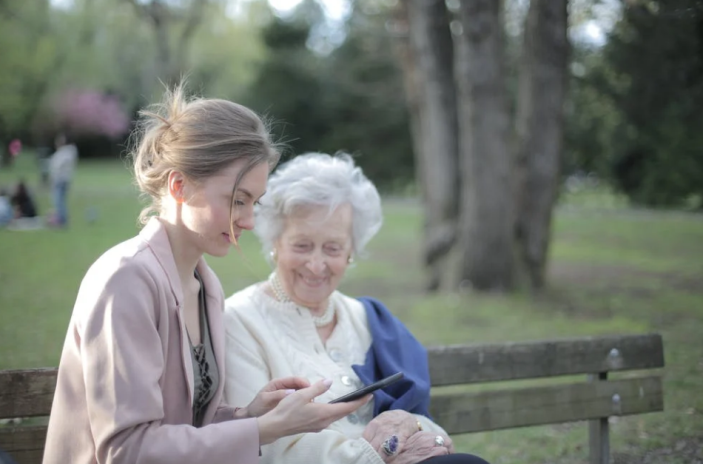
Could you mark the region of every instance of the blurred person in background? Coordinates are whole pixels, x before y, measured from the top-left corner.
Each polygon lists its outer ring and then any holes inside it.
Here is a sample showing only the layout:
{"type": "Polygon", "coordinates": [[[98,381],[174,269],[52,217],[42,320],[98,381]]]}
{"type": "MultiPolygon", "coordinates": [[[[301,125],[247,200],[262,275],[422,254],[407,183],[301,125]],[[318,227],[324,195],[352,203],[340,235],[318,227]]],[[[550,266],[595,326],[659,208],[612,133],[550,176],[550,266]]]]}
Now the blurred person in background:
{"type": "Polygon", "coordinates": [[[56,138],[55,144],[56,150],[49,160],[49,174],[52,186],[52,198],[54,209],[53,214],[49,221],[50,225],[58,227],[64,227],[68,225],[68,218],[67,195],[76,167],[78,156],[78,151],[75,145],[67,142],[65,134],[59,134],[56,138]]]}
{"type": "Polygon", "coordinates": [[[0,187],[0,227],[6,226],[13,220],[14,214],[13,208],[10,201],[10,198],[5,188],[0,187]]]}
{"type": "Polygon", "coordinates": [[[14,139],[10,142],[8,147],[8,151],[11,156],[11,160],[13,161],[15,160],[22,150],[22,145],[21,140],[17,139],[14,139]]]}
{"type": "Polygon", "coordinates": [[[46,188],[50,186],[49,163],[53,151],[49,144],[42,141],[35,149],[37,166],[39,173],[39,180],[41,188],[46,188]]]}
{"type": "Polygon", "coordinates": [[[14,219],[35,218],[38,216],[35,202],[24,180],[20,180],[17,185],[13,194],[12,195],[10,200],[14,210],[14,219]]]}

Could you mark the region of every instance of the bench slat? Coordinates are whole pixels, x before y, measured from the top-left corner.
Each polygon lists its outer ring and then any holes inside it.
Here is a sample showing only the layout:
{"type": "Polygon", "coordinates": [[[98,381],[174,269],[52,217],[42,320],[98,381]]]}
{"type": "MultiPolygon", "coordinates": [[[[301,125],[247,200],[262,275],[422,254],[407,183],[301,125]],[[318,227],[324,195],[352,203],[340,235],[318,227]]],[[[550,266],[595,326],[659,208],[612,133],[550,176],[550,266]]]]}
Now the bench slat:
{"type": "MultiPolygon", "coordinates": [[[[543,387],[520,388],[520,389],[433,396],[430,411],[434,419],[451,434],[465,433],[584,420],[613,416],[636,414],[663,410],[662,377],[653,376],[592,383],[581,383],[543,387]],[[619,402],[612,402],[615,394],[619,394],[619,402]]],[[[46,426],[30,427],[10,427],[0,428],[0,447],[8,452],[21,464],[40,463],[46,435],[46,426]]]]}
{"type": "Polygon", "coordinates": [[[6,427],[0,428],[0,448],[9,453],[18,464],[41,464],[46,437],[47,430],[47,426],[35,426],[31,427],[6,427]]]}
{"type": "Polygon", "coordinates": [[[538,425],[577,421],[613,416],[636,414],[663,410],[663,393],[661,376],[650,376],[593,383],[579,383],[540,387],[535,387],[473,393],[461,393],[432,396],[430,412],[434,420],[445,428],[451,434],[475,432],[538,425]],[[619,400],[614,402],[613,398],[617,393],[619,400]]]}
{"type": "MultiPolygon", "coordinates": [[[[439,386],[507,380],[512,380],[602,372],[664,367],[663,341],[659,334],[643,335],[616,336],[548,341],[436,347],[428,349],[430,372],[433,386],[439,386]],[[617,356],[609,355],[614,347],[617,351],[617,356]]],[[[49,414],[56,381],[56,368],[7,371],[0,371],[0,418],[23,417],[49,414]]]]}
{"type": "Polygon", "coordinates": [[[0,371],[0,419],[19,417],[44,416],[49,415],[56,383],[57,373],[57,368],[36,369],[0,371]]]}
{"type": "Polygon", "coordinates": [[[660,334],[609,336],[562,340],[474,345],[461,345],[429,348],[428,352],[430,372],[433,386],[438,386],[497,381],[549,377],[555,376],[656,368],[664,366],[663,342],[660,334]]]}

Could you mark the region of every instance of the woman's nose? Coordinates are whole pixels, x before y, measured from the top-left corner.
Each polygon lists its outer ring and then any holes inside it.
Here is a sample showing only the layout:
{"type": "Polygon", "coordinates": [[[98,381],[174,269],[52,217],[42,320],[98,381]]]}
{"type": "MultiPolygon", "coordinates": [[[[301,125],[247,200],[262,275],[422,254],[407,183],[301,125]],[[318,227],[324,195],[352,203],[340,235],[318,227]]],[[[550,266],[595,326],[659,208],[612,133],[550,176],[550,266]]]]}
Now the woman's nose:
{"type": "Polygon", "coordinates": [[[311,270],[310,271],[317,275],[321,275],[324,271],[326,266],[325,260],[319,254],[315,253],[311,257],[307,263],[307,267],[311,270]]]}
{"type": "Polygon", "coordinates": [[[248,230],[253,230],[255,223],[253,211],[247,211],[241,210],[239,216],[235,222],[236,226],[241,229],[248,230]]]}

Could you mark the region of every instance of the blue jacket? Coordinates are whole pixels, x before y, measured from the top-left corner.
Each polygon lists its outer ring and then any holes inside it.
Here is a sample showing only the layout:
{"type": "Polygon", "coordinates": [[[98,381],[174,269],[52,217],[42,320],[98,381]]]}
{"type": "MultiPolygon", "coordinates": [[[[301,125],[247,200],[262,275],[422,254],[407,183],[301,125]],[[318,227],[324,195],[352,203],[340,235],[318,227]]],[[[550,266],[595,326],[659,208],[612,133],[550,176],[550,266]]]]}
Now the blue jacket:
{"type": "Polygon", "coordinates": [[[372,338],[372,342],[363,365],[352,365],[353,369],[364,384],[368,385],[398,372],[403,372],[404,376],[401,380],[374,392],[374,416],[388,410],[399,409],[429,417],[430,387],[430,379],[426,350],[400,321],[378,300],[368,297],[358,298],[364,305],[372,338]]]}

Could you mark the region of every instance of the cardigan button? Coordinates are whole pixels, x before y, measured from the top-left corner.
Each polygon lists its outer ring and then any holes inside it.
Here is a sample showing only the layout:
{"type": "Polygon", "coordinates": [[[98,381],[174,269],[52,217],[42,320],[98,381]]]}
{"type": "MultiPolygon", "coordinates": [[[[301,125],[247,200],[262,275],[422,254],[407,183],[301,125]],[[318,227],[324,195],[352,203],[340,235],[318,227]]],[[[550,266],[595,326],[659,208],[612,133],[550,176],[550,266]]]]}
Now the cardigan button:
{"type": "Polygon", "coordinates": [[[329,353],[330,358],[335,362],[338,362],[342,360],[344,356],[343,355],[341,351],[337,349],[331,349],[329,353]]]}
{"type": "Polygon", "coordinates": [[[347,416],[348,421],[352,424],[356,424],[359,423],[359,418],[356,414],[352,413],[347,416]]]}
{"type": "Polygon", "coordinates": [[[352,384],[352,380],[349,376],[345,375],[344,374],[341,378],[341,382],[346,386],[351,386],[352,384]]]}

